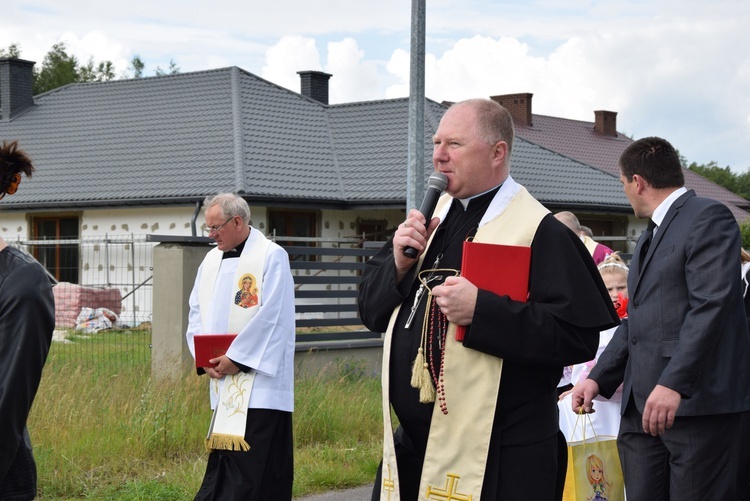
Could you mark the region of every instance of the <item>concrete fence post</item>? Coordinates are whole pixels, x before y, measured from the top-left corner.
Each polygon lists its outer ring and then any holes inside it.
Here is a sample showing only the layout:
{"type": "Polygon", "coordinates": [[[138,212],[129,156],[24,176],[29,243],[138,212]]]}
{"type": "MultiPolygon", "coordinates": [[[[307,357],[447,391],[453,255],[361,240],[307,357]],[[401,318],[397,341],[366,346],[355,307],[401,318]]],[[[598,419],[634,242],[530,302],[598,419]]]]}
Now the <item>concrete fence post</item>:
{"type": "Polygon", "coordinates": [[[193,362],[185,338],[185,333],[187,328],[189,307],[188,301],[199,265],[211,247],[207,244],[185,243],[160,243],[153,248],[153,298],[152,331],[152,374],[155,379],[180,376],[193,369],[193,362]]]}

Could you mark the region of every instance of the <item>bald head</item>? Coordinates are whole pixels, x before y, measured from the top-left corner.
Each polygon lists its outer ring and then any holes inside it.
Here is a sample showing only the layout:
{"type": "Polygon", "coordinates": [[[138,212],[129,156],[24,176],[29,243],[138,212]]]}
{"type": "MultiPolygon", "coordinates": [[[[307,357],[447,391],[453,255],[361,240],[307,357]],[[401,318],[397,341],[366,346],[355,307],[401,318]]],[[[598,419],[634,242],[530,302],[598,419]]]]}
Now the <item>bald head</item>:
{"type": "Polygon", "coordinates": [[[572,231],[577,235],[580,235],[581,227],[579,221],[575,215],[571,212],[567,211],[557,212],[554,217],[567,226],[572,231]]]}

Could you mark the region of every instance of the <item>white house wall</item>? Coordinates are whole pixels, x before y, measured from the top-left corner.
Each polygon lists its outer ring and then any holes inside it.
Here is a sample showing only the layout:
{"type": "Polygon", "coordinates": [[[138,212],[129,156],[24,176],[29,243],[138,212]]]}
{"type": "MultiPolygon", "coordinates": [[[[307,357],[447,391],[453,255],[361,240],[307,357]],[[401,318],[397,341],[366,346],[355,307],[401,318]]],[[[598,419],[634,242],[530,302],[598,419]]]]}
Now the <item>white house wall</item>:
{"type": "MultiPolygon", "coordinates": [[[[81,249],[79,283],[84,286],[118,288],[124,298],[120,317],[123,324],[134,325],[151,321],[152,305],[152,249],[155,243],[145,241],[146,235],[191,236],[191,219],[195,211],[195,206],[157,208],[89,209],[79,212],[81,249]]],[[[386,221],[389,228],[393,228],[403,221],[404,210],[388,210],[357,211],[345,210],[321,210],[319,214],[318,238],[334,241],[347,238],[358,238],[358,219],[386,221]]],[[[23,242],[30,239],[30,222],[32,216],[57,214],[53,213],[36,213],[32,214],[0,212],[0,229],[4,238],[9,241],[23,242]]],[[[251,225],[267,234],[267,211],[265,207],[253,206],[251,210],[251,225]]],[[[199,236],[204,223],[203,212],[199,212],[195,224],[199,236]]],[[[325,256],[332,261],[336,256],[325,256]]],[[[325,274],[340,273],[335,271],[329,271],[325,274]]],[[[350,289],[355,286],[341,286],[350,289]]]]}

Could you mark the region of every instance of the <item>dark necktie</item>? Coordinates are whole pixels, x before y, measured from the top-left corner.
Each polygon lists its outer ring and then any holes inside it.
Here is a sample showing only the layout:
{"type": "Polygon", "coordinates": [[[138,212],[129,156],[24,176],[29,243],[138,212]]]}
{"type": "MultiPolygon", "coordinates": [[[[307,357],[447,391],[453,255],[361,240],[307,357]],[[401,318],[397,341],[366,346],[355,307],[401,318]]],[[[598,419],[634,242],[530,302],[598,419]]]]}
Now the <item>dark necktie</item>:
{"type": "Polygon", "coordinates": [[[645,239],[642,246],[640,250],[639,259],[639,272],[642,271],[645,258],[649,248],[653,236],[653,232],[656,226],[653,220],[649,220],[649,223],[646,230],[645,239]]]}

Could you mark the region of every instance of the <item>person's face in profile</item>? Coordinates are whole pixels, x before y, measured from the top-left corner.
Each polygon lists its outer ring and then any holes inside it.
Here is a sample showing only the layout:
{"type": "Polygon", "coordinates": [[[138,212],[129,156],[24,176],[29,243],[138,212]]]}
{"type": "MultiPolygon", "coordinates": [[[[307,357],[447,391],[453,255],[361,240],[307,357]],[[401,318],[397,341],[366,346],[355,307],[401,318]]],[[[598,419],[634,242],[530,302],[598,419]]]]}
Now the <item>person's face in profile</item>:
{"type": "MultiPolygon", "coordinates": [[[[497,145],[489,144],[478,134],[476,112],[471,105],[459,105],[448,109],[443,117],[433,139],[433,163],[435,170],[444,173],[448,179],[447,193],[456,198],[466,198],[485,192],[498,184],[497,173],[492,170],[496,167],[495,152],[497,145]]],[[[499,142],[506,147],[504,142],[499,142]]]]}

